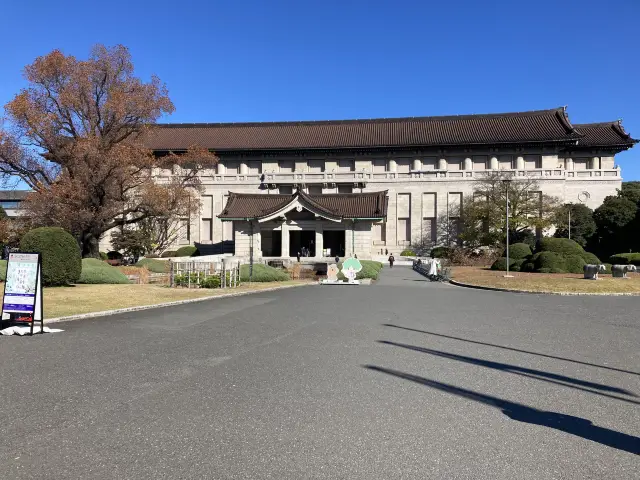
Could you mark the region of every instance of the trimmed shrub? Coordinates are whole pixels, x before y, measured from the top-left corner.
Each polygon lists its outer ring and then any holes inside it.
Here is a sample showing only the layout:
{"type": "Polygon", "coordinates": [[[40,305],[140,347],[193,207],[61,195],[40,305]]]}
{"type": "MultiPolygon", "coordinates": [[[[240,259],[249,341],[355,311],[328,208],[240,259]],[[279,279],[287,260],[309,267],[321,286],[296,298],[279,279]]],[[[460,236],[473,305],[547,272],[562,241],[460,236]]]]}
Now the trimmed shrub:
{"type": "MultiPolygon", "coordinates": [[[[506,257],[499,257],[491,266],[491,270],[504,271],[506,271],[507,264],[507,260],[506,257]]],[[[517,260],[509,258],[509,267],[511,270],[516,261],[517,260]]]]}
{"type": "Polygon", "coordinates": [[[160,257],[163,258],[177,257],[177,252],[173,250],[168,250],[164,252],[163,252],[160,257]]]}
{"type": "Polygon", "coordinates": [[[581,253],[581,255],[580,255],[587,265],[588,264],[599,264],[601,263],[600,259],[594,254],[586,251],[581,253]]]}
{"type": "Polygon", "coordinates": [[[612,264],[610,263],[605,263],[603,264],[605,267],[605,272],[603,273],[610,274],[611,274],[611,270],[612,264]]]}
{"type": "Polygon", "coordinates": [[[549,268],[542,268],[537,271],[539,273],[555,273],[549,268]]]}
{"type": "Polygon", "coordinates": [[[522,264],[521,269],[520,271],[525,272],[534,272],[535,270],[535,265],[530,259],[528,260],[524,260],[526,261],[522,264]]]}
{"type": "Polygon", "coordinates": [[[586,264],[586,263],[582,256],[578,255],[569,255],[564,257],[565,263],[565,268],[567,272],[576,274],[583,273],[583,268],[586,264]]]}
{"type": "Polygon", "coordinates": [[[120,260],[123,258],[123,254],[117,251],[111,251],[107,253],[107,259],[112,260],[120,260]]]}
{"type": "Polygon", "coordinates": [[[608,261],[612,264],[621,264],[623,265],[628,264],[632,264],[640,267],[640,253],[623,253],[621,254],[616,254],[610,257],[608,261]]]}
{"type": "Polygon", "coordinates": [[[566,272],[566,265],[565,260],[559,253],[548,251],[543,251],[534,255],[531,259],[535,266],[535,270],[544,273],[541,269],[548,269],[550,273],[552,269],[558,271],[552,273],[562,273],[566,272]]]}
{"type": "Polygon", "coordinates": [[[416,256],[416,254],[413,250],[409,249],[404,249],[400,254],[400,256],[405,256],[409,257],[416,256]]]}
{"type": "Polygon", "coordinates": [[[545,237],[540,240],[537,251],[544,251],[567,255],[571,255],[574,254],[579,255],[585,250],[576,242],[566,238],[561,238],[545,237]]]}
{"type": "Polygon", "coordinates": [[[169,265],[168,261],[166,261],[155,259],[148,259],[146,258],[139,261],[134,265],[137,267],[143,267],[154,273],[168,273],[169,269],[169,265]]]}
{"type": "Polygon", "coordinates": [[[198,254],[198,249],[194,246],[188,245],[190,246],[185,246],[181,247],[175,252],[175,256],[178,257],[188,257],[197,256],[198,254]]]}
{"type": "Polygon", "coordinates": [[[432,247],[430,254],[431,258],[448,258],[451,252],[451,248],[449,247],[434,247],[433,249],[432,247]]]}
{"type": "Polygon", "coordinates": [[[161,257],[157,254],[147,254],[143,257],[145,258],[156,259],[161,257]]]}
{"type": "Polygon", "coordinates": [[[103,252],[99,252],[100,257],[101,261],[102,259],[103,261],[108,259],[108,257],[107,253],[103,252]]]}
{"type": "Polygon", "coordinates": [[[109,265],[102,260],[90,258],[86,258],[82,260],[82,272],[77,283],[84,284],[129,284],[130,282],[126,276],[126,275],[116,268],[109,265]]]}
{"type": "MultiPolygon", "coordinates": [[[[532,251],[529,245],[525,243],[516,243],[509,245],[509,259],[524,259],[532,255],[532,251]]],[[[502,254],[503,257],[506,257],[506,247],[502,254]]]]}
{"type": "MultiPolygon", "coordinates": [[[[23,236],[20,245],[21,250],[25,252],[36,252],[42,254],[42,281],[45,286],[55,286],[75,283],[80,277],[82,270],[82,262],[80,250],[76,239],[62,228],[50,227],[32,229],[23,236]]],[[[102,262],[96,259],[97,262],[102,262]]]]}
{"type": "MultiPolygon", "coordinates": [[[[285,271],[263,264],[253,264],[253,275],[252,282],[270,282],[287,281],[291,279],[285,271]]],[[[245,264],[240,266],[240,278],[241,282],[249,282],[249,265],[245,264]]]]}
{"type": "Polygon", "coordinates": [[[203,288],[213,289],[214,288],[220,288],[221,286],[221,281],[220,276],[210,276],[200,281],[200,287],[203,288]]]}

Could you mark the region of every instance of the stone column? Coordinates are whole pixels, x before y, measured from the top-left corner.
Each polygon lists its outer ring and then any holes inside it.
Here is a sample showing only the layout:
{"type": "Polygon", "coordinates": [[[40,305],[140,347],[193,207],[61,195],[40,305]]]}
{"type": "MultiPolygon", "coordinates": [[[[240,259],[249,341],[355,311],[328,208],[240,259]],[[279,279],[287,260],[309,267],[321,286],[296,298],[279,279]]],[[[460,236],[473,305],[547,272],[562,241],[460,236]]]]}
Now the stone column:
{"type": "Polygon", "coordinates": [[[438,161],[438,170],[447,170],[447,162],[446,158],[440,158],[438,161]]]}
{"type": "Polygon", "coordinates": [[[396,159],[389,159],[388,162],[388,171],[391,172],[396,172],[397,170],[397,164],[395,160],[396,159]]]}
{"type": "Polygon", "coordinates": [[[248,166],[246,161],[242,161],[240,164],[240,174],[243,175],[247,175],[249,172],[248,166]]]}
{"type": "Polygon", "coordinates": [[[415,171],[419,171],[422,169],[421,160],[419,159],[414,159],[413,162],[413,170],[415,171]]]}
{"type": "Polygon", "coordinates": [[[315,258],[321,258],[323,255],[323,227],[322,220],[318,219],[317,218],[315,226],[315,258]]]}
{"type": "Polygon", "coordinates": [[[516,169],[519,170],[524,170],[525,166],[524,157],[522,156],[518,156],[516,159],[516,169]]]}
{"type": "Polygon", "coordinates": [[[490,169],[493,170],[499,170],[499,165],[498,158],[494,156],[493,155],[490,159],[490,169]]]}
{"type": "Polygon", "coordinates": [[[468,157],[464,159],[464,170],[468,170],[469,171],[473,170],[473,163],[471,158],[469,157],[468,157]]]}
{"type": "Polygon", "coordinates": [[[285,220],[282,224],[281,229],[281,257],[289,257],[290,255],[289,251],[290,243],[289,230],[289,226],[285,220]]]}
{"type": "Polygon", "coordinates": [[[600,169],[600,158],[598,157],[593,157],[591,160],[591,169],[600,169]]]}
{"type": "Polygon", "coordinates": [[[226,169],[225,165],[221,162],[220,161],[217,165],[217,173],[220,174],[224,174],[226,173],[226,169]]]}
{"type": "Polygon", "coordinates": [[[566,158],[565,161],[565,169],[570,171],[574,170],[574,166],[573,159],[571,158],[566,158]]]}

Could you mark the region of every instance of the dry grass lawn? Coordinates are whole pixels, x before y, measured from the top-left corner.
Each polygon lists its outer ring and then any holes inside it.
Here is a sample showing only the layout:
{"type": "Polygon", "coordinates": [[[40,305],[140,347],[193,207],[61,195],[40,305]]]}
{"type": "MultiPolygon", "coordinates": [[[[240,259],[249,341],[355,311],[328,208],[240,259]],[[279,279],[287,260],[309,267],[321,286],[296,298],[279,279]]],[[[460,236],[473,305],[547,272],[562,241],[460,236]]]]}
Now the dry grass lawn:
{"type": "Polygon", "coordinates": [[[600,275],[600,279],[596,281],[584,279],[582,275],[576,274],[552,274],[509,272],[514,278],[504,278],[505,272],[499,271],[494,271],[481,267],[452,267],[452,278],[460,282],[475,285],[535,292],[550,292],[559,293],[563,292],[580,293],[621,293],[640,294],[640,274],[630,273],[628,279],[613,278],[609,275],[600,275]]]}
{"type": "Polygon", "coordinates": [[[87,313],[148,305],[153,305],[168,302],[207,297],[213,297],[231,293],[236,293],[262,290],[279,286],[301,285],[311,283],[307,281],[286,281],[282,282],[269,282],[246,284],[234,289],[189,289],[171,288],[155,285],[79,285],[68,287],[44,288],[44,307],[45,319],[87,313]]]}

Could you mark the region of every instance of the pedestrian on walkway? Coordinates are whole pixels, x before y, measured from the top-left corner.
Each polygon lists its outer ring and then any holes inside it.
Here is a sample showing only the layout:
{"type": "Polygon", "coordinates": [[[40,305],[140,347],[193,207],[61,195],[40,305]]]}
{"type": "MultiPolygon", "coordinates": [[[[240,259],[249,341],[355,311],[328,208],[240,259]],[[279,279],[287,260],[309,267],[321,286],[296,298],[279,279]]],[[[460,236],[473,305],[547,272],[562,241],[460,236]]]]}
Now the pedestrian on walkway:
{"type": "Polygon", "coordinates": [[[391,253],[388,259],[390,267],[391,268],[393,268],[393,264],[395,261],[395,257],[394,259],[393,253],[391,253]]]}

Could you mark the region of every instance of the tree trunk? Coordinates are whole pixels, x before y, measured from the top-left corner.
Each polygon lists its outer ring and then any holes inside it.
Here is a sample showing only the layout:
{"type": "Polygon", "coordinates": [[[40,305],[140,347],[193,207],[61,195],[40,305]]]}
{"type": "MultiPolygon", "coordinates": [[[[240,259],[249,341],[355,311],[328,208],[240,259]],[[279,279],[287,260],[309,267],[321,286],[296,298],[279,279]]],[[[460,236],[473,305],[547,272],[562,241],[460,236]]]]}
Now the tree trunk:
{"type": "Polygon", "coordinates": [[[100,258],[99,245],[99,236],[98,236],[91,232],[84,232],[81,239],[82,243],[82,258],[100,258]]]}

